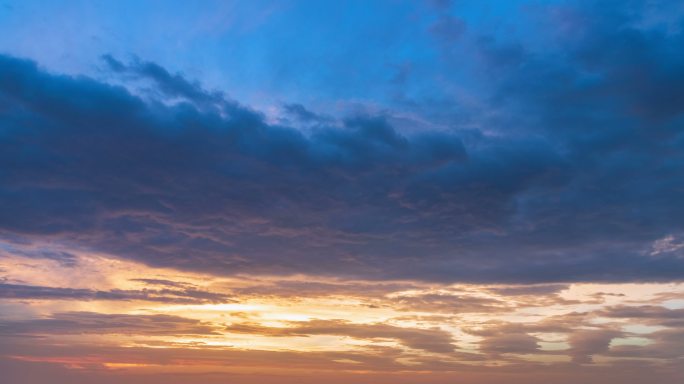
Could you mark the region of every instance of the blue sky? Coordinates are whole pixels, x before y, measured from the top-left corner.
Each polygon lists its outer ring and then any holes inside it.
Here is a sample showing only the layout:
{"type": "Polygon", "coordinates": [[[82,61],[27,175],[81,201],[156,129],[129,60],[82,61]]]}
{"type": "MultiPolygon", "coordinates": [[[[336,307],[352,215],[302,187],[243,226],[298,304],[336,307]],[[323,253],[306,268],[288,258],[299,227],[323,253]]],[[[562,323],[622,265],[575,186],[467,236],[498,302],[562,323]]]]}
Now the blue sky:
{"type": "Polygon", "coordinates": [[[180,72],[212,89],[219,89],[247,104],[266,108],[285,102],[298,102],[338,114],[353,108],[367,108],[400,110],[406,107],[398,99],[411,99],[423,104],[436,97],[445,98],[447,103],[456,104],[467,94],[482,92],[473,76],[477,75],[479,63],[473,59],[473,40],[484,38],[505,42],[521,36],[528,43],[539,43],[538,27],[530,24],[550,1],[455,2],[350,1],[346,2],[310,1],[265,1],[243,2],[226,1],[197,3],[180,1],[141,2],[133,1],[109,2],[6,2],[0,14],[2,18],[0,44],[6,53],[34,59],[50,70],[75,74],[100,75],[98,57],[106,53],[122,59],[136,57],[161,64],[172,72],[180,72]],[[38,38],[42,44],[27,44],[38,38]]]}

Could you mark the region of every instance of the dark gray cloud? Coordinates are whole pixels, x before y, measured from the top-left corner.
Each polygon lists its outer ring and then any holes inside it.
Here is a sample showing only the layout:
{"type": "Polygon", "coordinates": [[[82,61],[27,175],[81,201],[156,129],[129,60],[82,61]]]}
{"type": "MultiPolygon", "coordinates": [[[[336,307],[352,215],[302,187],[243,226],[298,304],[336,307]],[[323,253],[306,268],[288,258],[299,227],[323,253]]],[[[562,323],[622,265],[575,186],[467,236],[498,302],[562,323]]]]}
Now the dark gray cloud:
{"type": "Polygon", "coordinates": [[[513,286],[490,288],[489,290],[497,294],[507,296],[544,296],[558,293],[570,287],[565,284],[545,284],[543,285],[535,285],[513,286]]]}
{"type": "MultiPolygon", "coordinates": [[[[24,241],[44,237],[154,265],[224,274],[250,272],[332,274],[349,277],[494,282],[681,280],[684,276],[684,260],[678,252],[652,253],[655,240],[684,233],[684,207],[679,196],[684,189],[683,80],[684,56],[676,49],[684,40],[681,31],[665,32],[639,22],[639,1],[619,7],[534,8],[546,20],[570,11],[581,33],[567,33],[569,26],[548,30],[556,44],[540,51],[522,41],[504,41],[492,36],[478,36],[473,43],[492,92],[485,101],[498,117],[481,121],[482,132],[425,132],[405,136],[392,127],[390,117],[371,115],[352,116],[336,124],[321,123],[306,133],[287,126],[267,123],[263,116],[154,63],[136,61],[126,64],[106,55],[105,59],[113,73],[148,81],[155,92],[152,98],[141,98],[124,89],[87,78],[49,74],[31,62],[3,56],[0,63],[0,232],[24,241]]],[[[314,118],[304,106],[291,108],[293,113],[314,118]]]]}
{"type": "Polygon", "coordinates": [[[539,351],[538,339],[531,335],[524,333],[509,333],[490,336],[483,339],[480,343],[480,350],[491,355],[508,354],[524,354],[535,353],[539,351]]]}
{"type": "Polygon", "coordinates": [[[454,294],[424,294],[412,296],[404,296],[391,299],[392,305],[402,310],[413,311],[420,311],[455,314],[464,313],[484,313],[505,311],[511,309],[510,304],[496,299],[454,294]]]}
{"type": "Polygon", "coordinates": [[[66,312],[54,314],[47,318],[17,321],[10,321],[0,320],[0,335],[34,335],[57,334],[125,334],[151,336],[168,335],[205,335],[218,334],[215,328],[200,321],[171,315],[144,315],[106,314],[90,312],[66,312]]]}
{"type": "Polygon", "coordinates": [[[77,256],[69,252],[57,249],[50,249],[50,247],[30,247],[31,244],[27,244],[25,241],[14,244],[10,242],[4,241],[0,238],[0,258],[9,255],[19,256],[28,258],[41,259],[46,259],[54,261],[65,267],[74,267],[78,264],[78,260],[77,256]]]}
{"type": "Polygon", "coordinates": [[[584,364],[593,362],[593,355],[598,354],[604,354],[608,352],[610,348],[610,344],[613,339],[622,335],[622,332],[611,329],[598,329],[594,330],[583,330],[574,332],[569,335],[568,341],[570,345],[570,354],[574,362],[584,364]]]}
{"type": "Polygon", "coordinates": [[[66,288],[0,283],[0,298],[4,299],[45,300],[103,300],[126,301],[145,301],[186,304],[221,303],[231,302],[232,300],[228,295],[199,290],[189,287],[181,289],[153,289],[131,290],[114,289],[110,290],[97,290],[77,288],[66,288]]]}
{"type": "Polygon", "coordinates": [[[610,307],[601,312],[602,315],[611,318],[616,318],[631,319],[632,321],[643,322],[649,325],[663,326],[668,327],[680,327],[684,328],[684,309],[670,309],[665,307],[653,305],[647,305],[645,306],[622,306],[610,307]]]}

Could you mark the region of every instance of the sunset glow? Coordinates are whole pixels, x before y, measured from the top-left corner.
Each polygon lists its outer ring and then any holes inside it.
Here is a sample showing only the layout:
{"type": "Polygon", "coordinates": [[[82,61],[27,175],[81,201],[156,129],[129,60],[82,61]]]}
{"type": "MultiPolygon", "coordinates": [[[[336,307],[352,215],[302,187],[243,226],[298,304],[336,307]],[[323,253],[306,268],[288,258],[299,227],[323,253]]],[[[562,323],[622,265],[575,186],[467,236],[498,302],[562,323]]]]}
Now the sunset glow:
{"type": "Polygon", "coordinates": [[[587,372],[620,366],[647,367],[665,374],[678,372],[679,344],[668,339],[684,314],[684,286],[680,283],[556,283],[521,285],[483,284],[441,284],[412,281],[364,281],[302,275],[284,276],[255,275],[226,277],[150,267],[138,263],[81,252],[67,266],[58,261],[16,256],[5,252],[0,268],[3,272],[4,353],[9,362],[51,364],[90,377],[105,375],[113,379],[139,375],[141,382],[160,375],[206,373],[220,381],[224,374],[256,376],[291,377],[324,375],[361,380],[422,380],[434,377],[471,377],[476,381],[494,371],[511,378],[527,376],[518,369],[533,363],[537,370],[564,370],[574,363],[582,363],[587,372]]]}
{"type": "Polygon", "coordinates": [[[452,1],[446,0],[62,1],[5,1],[0,4],[0,384],[645,384],[684,383],[684,17],[682,2],[663,0],[587,1],[565,0],[452,1]]]}

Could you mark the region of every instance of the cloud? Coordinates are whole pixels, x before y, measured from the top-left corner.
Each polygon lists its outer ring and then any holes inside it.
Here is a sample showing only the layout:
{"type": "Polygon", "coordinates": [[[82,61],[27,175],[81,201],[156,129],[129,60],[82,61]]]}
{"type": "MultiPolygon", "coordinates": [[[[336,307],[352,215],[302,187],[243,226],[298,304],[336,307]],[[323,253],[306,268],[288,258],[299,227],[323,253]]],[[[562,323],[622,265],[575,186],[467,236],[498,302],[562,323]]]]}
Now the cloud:
{"type": "Polygon", "coordinates": [[[615,338],[619,337],[622,333],[618,331],[609,329],[599,329],[597,330],[583,330],[571,333],[568,340],[570,346],[570,353],[574,362],[584,364],[593,363],[592,356],[596,354],[604,354],[609,351],[611,341],[615,338]]]}
{"type": "Polygon", "coordinates": [[[506,334],[496,335],[484,338],[480,343],[480,350],[486,353],[495,355],[502,354],[526,354],[538,352],[539,348],[538,339],[531,335],[523,333],[512,333],[506,334]]]}
{"type": "Polygon", "coordinates": [[[228,295],[200,290],[189,287],[182,289],[154,289],[132,290],[115,289],[109,290],[99,290],[72,288],[49,287],[41,286],[0,283],[0,298],[5,299],[40,300],[102,300],[125,301],[146,301],[167,303],[188,304],[219,303],[231,302],[232,300],[228,295]]]}
{"type": "Polygon", "coordinates": [[[408,311],[421,311],[437,313],[449,313],[453,314],[464,313],[481,313],[498,312],[510,310],[509,304],[496,299],[473,296],[442,293],[429,293],[409,296],[398,296],[391,299],[391,303],[398,308],[408,311]]]}
{"type": "Polygon", "coordinates": [[[345,336],[363,339],[395,339],[407,347],[437,353],[446,353],[453,352],[456,348],[450,343],[454,342],[450,333],[437,329],[424,329],[399,327],[381,323],[369,324],[357,324],[342,320],[312,320],[307,322],[290,322],[288,327],[269,327],[256,324],[233,324],[225,329],[230,332],[265,335],[270,336],[299,336],[322,335],[332,335],[345,336]]]}
{"type": "Polygon", "coordinates": [[[670,309],[665,307],[653,305],[631,306],[627,306],[621,305],[607,308],[599,313],[603,316],[613,318],[624,318],[633,321],[643,321],[650,325],[656,325],[670,327],[684,327],[684,309],[670,309]]]}
{"type": "Polygon", "coordinates": [[[410,282],[391,282],[383,283],[375,281],[312,281],[290,280],[280,280],[278,281],[270,281],[257,285],[245,287],[241,286],[231,288],[231,291],[239,295],[254,296],[300,297],[304,296],[308,297],[353,296],[351,297],[379,298],[391,293],[403,290],[418,288],[415,284],[410,282]]]}
{"type": "Polygon", "coordinates": [[[569,288],[569,285],[565,284],[549,284],[545,285],[533,285],[511,286],[491,288],[490,291],[500,295],[509,296],[524,296],[528,295],[537,296],[535,295],[544,296],[554,294],[569,288]]]}
{"type": "Polygon", "coordinates": [[[127,65],[116,59],[110,55],[103,55],[102,59],[110,70],[119,74],[126,74],[153,82],[155,89],[162,93],[164,96],[172,98],[180,98],[193,103],[199,106],[215,106],[227,103],[223,95],[219,92],[210,92],[203,89],[200,84],[191,82],[187,80],[180,74],[171,74],[164,68],[155,63],[137,60],[127,65]]]}
{"type": "MultiPolygon", "coordinates": [[[[591,281],[680,280],[684,260],[670,251],[650,256],[654,241],[684,230],[684,208],[678,199],[684,165],[684,140],[678,126],[682,119],[680,54],[672,48],[682,39],[681,32],[665,33],[640,24],[636,13],[572,6],[585,33],[565,34],[560,30],[544,35],[546,51],[513,36],[505,39],[468,30],[460,39],[475,39],[463,46],[482,57],[482,72],[496,73],[483,88],[492,92],[481,101],[499,117],[480,121],[476,130],[420,130],[410,135],[396,130],[386,115],[353,115],[333,123],[322,122],[306,132],[285,125],[268,123],[260,113],[232,101],[154,63],[135,60],[127,64],[107,55],[104,59],[113,74],[149,84],[152,96],[140,97],[125,88],[88,78],[49,74],[32,62],[4,56],[0,60],[0,167],[0,232],[28,241],[40,237],[159,266],[221,274],[247,273],[336,275],[352,278],[513,283],[591,281]]],[[[305,105],[285,104],[299,117],[313,118],[305,105]]],[[[552,6],[533,9],[540,15],[556,15],[569,10],[552,6]]],[[[639,11],[637,2],[625,7],[639,11]]]]}
{"type": "Polygon", "coordinates": [[[178,288],[190,287],[191,284],[163,279],[135,278],[137,279],[130,279],[130,281],[136,282],[143,283],[147,285],[158,286],[164,286],[178,288]]]}
{"type": "Polygon", "coordinates": [[[305,123],[331,123],[331,118],[323,116],[309,110],[301,104],[295,103],[287,103],[282,106],[284,112],[289,116],[300,122],[305,123]]]}
{"type": "MultiPolygon", "coordinates": [[[[529,383],[682,383],[684,347],[684,309],[660,306],[682,297],[678,287],[660,285],[658,294],[632,297],[642,287],[571,285],[575,282],[667,282],[684,280],[684,207],[681,197],[684,186],[684,8],[672,1],[628,1],[499,2],[496,6],[434,0],[431,9],[406,2],[329,10],[307,4],[306,20],[293,18],[300,6],[287,7],[257,34],[230,35],[230,60],[241,64],[220,69],[202,64],[200,71],[246,89],[235,89],[268,103],[284,94],[315,101],[315,106],[284,101],[279,121],[168,68],[193,68],[217,42],[217,34],[168,64],[104,55],[105,79],[65,75],[39,66],[63,62],[38,44],[17,48],[14,52],[40,52],[41,63],[0,55],[0,257],[9,257],[0,270],[0,303],[7,318],[0,320],[0,370],[9,382],[187,382],[202,372],[202,382],[529,383]],[[104,260],[128,259],[164,269],[164,273],[101,268],[136,289],[65,288],[92,268],[79,265],[88,253],[104,260]],[[163,312],[168,304],[230,303],[242,294],[246,310],[224,311],[217,306],[196,309],[213,323],[175,316],[63,312],[68,308],[144,305],[163,312]],[[273,322],[299,309],[337,320],[273,322]],[[325,114],[352,105],[356,112],[335,119],[325,114]],[[231,295],[198,288],[208,282],[231,295]],[[240,347],[224,346],[233,339],[248,343],[240,347]],[[336,341],[310,348],[320,339],[336,341]],[[450,283],[485,283],[476,287],[450,283]]],[[[98,51],[121,48],[93,38],[98,51]]],[[[148,57],[169,58],[168,51],[154,49],[148,57]]],[[[98,273],[91,273],[86,284],[96,287],[98,273]]]]}
{"type": "Polygon", "coordinates": [[[684,248],[684,242],[675,238],[673,235],[668,235],[664,237],[655,241],[652,246],[652,250],[650,254],[654,256],[665,253],[672,253],[684,248]]]}
{"type": "Polygon", "coordinates": [[[51,334],[55,335],[66,334],[119,334],[148,336],[189,335],[207,335],[218,334],[215,327],[196,320],[170,315],[139,315],[117,314],[106,314],[90,312],[67,312],[54,314],[47,318],[16,321],[0,320],[0,335],[40,335],[51,334]]]}
{"type": "Polygon", "coordinates": [[[39,345],[34,341],[19,345],[14,338],[6,338],[0,346],[0,364],[6,377],[15,378],[17,383],[46,381],[67,383],[94,382],[117,383],[124,377],[131,383],[147,383],[152,378],[160,383],[186,383],[189,377],[197,377],[196,366],[211,366],[213,370],[202,375],[203,381],[211,383],[223,383],[227,380],[239,383],[265,382],[270,383],[316,383],[324,380],[333,383],[353,382],[372,383],[414,383],[418,381],[438,384],[458,380],[467,384],[486,383],[549,383],[570,384],[580,382],[592,382],[599,378],[601,382],[639,384],[649,380],[660,383],[677,382],[682,376],[677,363],[658,366],[642,362],[630,361],[626,364],[587,365],[578,370],[575,365],[522,363],[518,366],[479,366],[455,363],[445,359],[441,361],[414,356],[410,365],[396,361],[396,349],[381,349],[359,352],[312,352],[244,350],[229,348],[222,349],[172,348],[116,347],[91,344],[83,345],[52,344],[47,340],[39,345]],[[139,369],[106,367],[107,363],[153,365],[139,369]],[[269,369],[278,369],[278,375],[268,375],[269,369]],[[246,367],[250,373],[241,375],[246,367]],[[262,374],[257,375],[252,372],[258,369],[262,374]],[[172,366],[175,372],[167,373],[172,366]]]}
{"type": "Polygon", "coordinates": [[[609,356],[624,358],[640,358],[680,360],[684,355],[684,349],[683,345],[684,337],[684,332],[680,321],[677,328],[666,329],[654,332],[648,335],[649,339],[649,343],[645,345],[617,345],[610,348],[609,356]]]}

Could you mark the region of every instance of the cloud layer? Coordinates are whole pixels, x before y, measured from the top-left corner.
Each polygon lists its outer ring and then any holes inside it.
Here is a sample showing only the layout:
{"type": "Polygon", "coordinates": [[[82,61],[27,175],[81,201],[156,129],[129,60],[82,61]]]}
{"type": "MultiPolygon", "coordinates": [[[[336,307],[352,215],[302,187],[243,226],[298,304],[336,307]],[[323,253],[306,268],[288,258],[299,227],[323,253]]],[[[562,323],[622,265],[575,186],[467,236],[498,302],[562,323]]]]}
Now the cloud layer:
{"type": "Polygon", "coordinates": [[[7,243],[21,244],[41,240],[161,266],[221,274],[249,273],[334,275],[359,278],[439,281],[520,282],[680,280],[683,268],[684,207],[680,199],[684,169],[684,79],[683,32],[676,26],[682,10],[672,4],[633,1],[614,3],[555,4],[526,8],[525,18],[536,33],[502,35],[469,25],[468,19],[455,16],[450,1],[429,9],[433,19],[423,43],[438,52],[440,68],[427,68],[420,58],[392,67],[396,97],[391,109],[360,108],[337,118],[296,102],[284,102],[277,117],[262,113],[153,62],[103,55],[101,79],[52,73],[31,61],[4,55],[0,57],[0,233],[7,243]],[[434,70],[442,84],[424,83],[434,94],[414,93],[417,75],[434,70]],[[469,103],[441,92],[462,82],[471,95],[469,103]],[[470,65],[459,65],[464,56],[470,65]]]}
{"type": "MultiPolygon", "coordinates": [[[[506,71],[505,92],[524,108],[534,108],[542,126],[527,137],[481,135],[465,143],[458,133],[432,132],[403,135],[382,116],[355,115],[338,123],[323,120],[306,133],[291,127],[268,123],[264,116],[149,63],[124,64],[109,56],[105,58],[112,70],[150,81],[157,96],[138,96],[123,88],[87,78],[52,75],[28,61],[5,56],[0,59],[1,151],[2,175],[0,229],[11,242],[40,236],[68,240],[75,246],[139,260],[152,265],[221,273],[240,272],[338,274],[350,276],[483,281],[523,281],[653,279],[679,279],[684,262],[677,247],[668,252],[649,253],[652,242],[683,230],[678,196],[684,164],[678,119],[682,106],[674,94],[665,110],[646,99],[611,98],[611,92],[640,96],[642,89],[614,90],[618,83],[629,87],[622,61],[588,58],[589,42],[579,41],[575,66],[567,73],[531,72],[541,68],[535,60],[506,71]],[[559,88],[551,77],[532,89],[515,84],[529,77],[564,76],[566,85],[559,88]],[[578,76],[580,70],[591,67],[602,78],[586,86],[578,76]],[[585,106],[590,97],[602,97],[596,106],[585,106]],[[543,102],[560,98],[564,102],[543,102]]],[[[677,89],[677,69],[667,52],[654,52],[655,62],[640,68],[647,80],[633,86],[677,89]]],[[[678,36],[655,35],[617,25],[610,31],[632,39],[649,39],[649,50],[666,49],[678,36]]],[[[644,55],[631,45],[611,46],[619,39],[608,39],[595,48],[624,55],[644,55]]],[[[299,115],[306,109],[285,106],[299,115]]]]}

